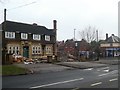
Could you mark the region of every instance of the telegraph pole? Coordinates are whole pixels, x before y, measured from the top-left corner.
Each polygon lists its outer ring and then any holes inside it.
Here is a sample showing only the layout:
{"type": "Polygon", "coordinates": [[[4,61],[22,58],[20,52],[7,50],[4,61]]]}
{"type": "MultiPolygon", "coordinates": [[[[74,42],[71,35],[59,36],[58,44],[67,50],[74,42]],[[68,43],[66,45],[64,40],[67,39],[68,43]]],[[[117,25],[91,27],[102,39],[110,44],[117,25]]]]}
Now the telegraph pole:
{"type": "Polygon", "coordinates": [[[6,11],[8,10],[4,9],[4,23],[6,20],[6,11]]]}
{"type": "Polygon", "coordinates": [[[96,35],[97,47],[97,60],[99,60],[99,46],[98,35],[98,30],[96,30],[96,35]]]}
{"type": "Polygon", "coordinates": [[[74,29],[74,42],[75,40],[75,30],[77,29],[74,29]]]}
{"type": "Polygon", "coordinates": [[[98,30],[96,30],[96,40],[98,43],[98,30]]]}

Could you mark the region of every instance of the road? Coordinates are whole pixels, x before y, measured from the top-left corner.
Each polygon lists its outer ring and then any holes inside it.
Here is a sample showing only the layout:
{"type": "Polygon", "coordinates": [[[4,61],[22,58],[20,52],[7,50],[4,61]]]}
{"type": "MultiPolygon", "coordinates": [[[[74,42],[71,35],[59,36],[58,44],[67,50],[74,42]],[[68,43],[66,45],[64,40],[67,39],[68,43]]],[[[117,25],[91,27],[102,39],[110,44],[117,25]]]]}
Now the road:
{"type": "Polygon", "coordinates": [[[118,65],[108,65],[107,67],[95,68],[82,69],[78,69],[66,70],[57,72],[39,73],[27,75],[15,76],[7,76],[2,78],[3,82],[3,88],[28,88],[32,89],[37,88],[74,88],[72,89],[81,88],[118,88],[118,65]]]}

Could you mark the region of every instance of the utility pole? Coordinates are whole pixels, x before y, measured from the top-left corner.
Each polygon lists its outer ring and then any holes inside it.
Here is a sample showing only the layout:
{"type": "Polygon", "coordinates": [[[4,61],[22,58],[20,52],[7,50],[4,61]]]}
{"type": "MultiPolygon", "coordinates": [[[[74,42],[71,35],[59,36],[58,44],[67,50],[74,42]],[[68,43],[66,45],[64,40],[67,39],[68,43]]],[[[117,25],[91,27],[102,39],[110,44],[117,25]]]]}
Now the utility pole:
{"type": "MultiPolygon", "coordinates": [[[[3,41],[4,41],[2,37],[2,48],[3,48],[2,55],[2,60],[5,60],[1,63],[6,64],[7,60],[6,56],[7,54],[7,49],[5,43],[3,41]]],[[[3,30],[6,31],[6,9],[4,9],[4,23],[2,27],[3,30]]],[[[2,30],[2,32],[3,32],[3,31],[2,30]]]]}
{"type": "Polygon", "coordinates": [[[75,30],[77,29],[74,29],[74,42],[75,40],[75,30]]]}
{"type": "Polygon", "coordinates": [[[98,36],[98,30],[96,30],[96,35],[97,47],[97,60],[99,60],[99,47],[98,36]]]}
{"type": "Polygon", "coordinates": [[[4,23],[6,20],[6,11],[8,10],[4,9],[4,23]]]}
{"type": "Polygon", "coordinates": [[[96,40],[98,43],[98,30],[96,30],[96,40]]]}

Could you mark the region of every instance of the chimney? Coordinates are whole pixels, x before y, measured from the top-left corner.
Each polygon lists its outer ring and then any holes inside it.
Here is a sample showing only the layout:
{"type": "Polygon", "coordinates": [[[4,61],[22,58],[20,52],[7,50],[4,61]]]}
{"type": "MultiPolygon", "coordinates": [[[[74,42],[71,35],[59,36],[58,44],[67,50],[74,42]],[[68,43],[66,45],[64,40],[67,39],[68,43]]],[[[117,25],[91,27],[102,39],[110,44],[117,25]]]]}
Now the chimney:
{"type": "Polygon", "coordinates": [[[57,30],[57,21],[55,20],[53,20],[53,29],[56,30],[57,30]]]}
{"type": "Polygon", "coordinates": [[[106,33],[106,41],[108,38],[108,33],[106,33]]]}
{"type": "Polygon", "coordinates": [[[4,9],[4,21],[6,21],[6,11],[8,10],[4,9]]]}
{"type": "Polygon", "coordinates": [[[34,26],[37,26],[37,23],[33,23],[34,26]]]}
{"type": "Polygon", "coordinates": [[[111,35],[114,36],[114,34],[111,35]]]}

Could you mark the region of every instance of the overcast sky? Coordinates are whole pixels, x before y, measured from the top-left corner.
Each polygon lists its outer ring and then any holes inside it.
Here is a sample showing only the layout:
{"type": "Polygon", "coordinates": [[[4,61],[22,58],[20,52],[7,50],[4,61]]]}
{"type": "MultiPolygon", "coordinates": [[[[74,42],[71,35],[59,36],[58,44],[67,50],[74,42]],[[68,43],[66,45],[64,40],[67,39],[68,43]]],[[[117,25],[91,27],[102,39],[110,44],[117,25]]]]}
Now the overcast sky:
{"type": "Polygon", "coordinates": [[[3,20],[3,9],[6,8],[7,10],[7,20],[15,21],[29,24],[36,23],[39,25],[45,26],[50,29],[53,28],[53,20],[57,20],[57,40],[63,40],[70,39],[74,37],[74,29],[76,29],[76,39],[79,40],[81,39],[79,35],[79,31],[81,31],[87,27],[90,26],[94,27],[99,30],[99,39],[105,39],[105,34],[108,33],[110,37],[111,33],[112,34],[118,35],[118,1],[120,0],[1,0],[0,7],[0,24],[3,20]]]}

